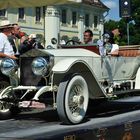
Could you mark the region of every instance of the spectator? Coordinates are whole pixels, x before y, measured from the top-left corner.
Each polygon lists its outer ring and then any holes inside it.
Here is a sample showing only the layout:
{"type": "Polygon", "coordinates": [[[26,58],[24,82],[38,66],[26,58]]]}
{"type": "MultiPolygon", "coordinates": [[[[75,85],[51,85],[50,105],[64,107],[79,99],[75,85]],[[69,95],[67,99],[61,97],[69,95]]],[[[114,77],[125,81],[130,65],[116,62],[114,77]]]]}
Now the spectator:
{"type": "Polygon", "coordinates": [[[14,28],[12,31],[12,36],[10,36],[8,37],[10,42],[13,47],[13,49],[16,55],[19,55],[19,51],[21,43],[25,41],[26,38],[23,34],[22,36],[20,35],[24,33],[22,32],[21,31],[20,27],[17,23],[13,23],[15,24],[12,24],[14,28]]]}
{"type": "Polygon", "coordinates": [[[114,42],[115,44],[119,44],[119,40],[121,36],[121,34],[118,28],[117,28],[113,30],[112,31],[112,32],[114,36],[114,42]]]}
{"type": "Polygon", "coordinates": [[[16,59],[16,56],[15,58],[13,48],[8,39],[8,36],[10,36],[13,29],[13,27],[8,20],[3,20],[5,21],[1,21],[0,24],[0,31],[1,29],[0,38],[0,57],[8,57],[14,59],[16,59]]]}
{"type": "Polygon", "coordinates": [[[88,29],[88,31],[87,29],[84,33],[84,43],[87,44],[93,44],[93,39],[92,41],[93,37],[93,32],[92,31],[88,29]]]}
{"type": "Polygon", "coordinates": [[[107,32],[103,34],[103,38],[104,46],[106,50],[106,54],[117,55],[119,50],[119,47],[116,43],[115,45],[114,38],[114,34],[111,32],[107,32]]]}
{"type": "Polygon", "coordinates": [[[30,34],[28,37],[27,41],[26,39],[22,44],[21,42],[20,51],[19,49],[20,54],[22,54],[26,52],[31,49],[44,49],[44,48],[38,40],[37,42],[37,39],[36,34],[30,34]]]}
{"type": "Polygon", "coordinates": [[[106,50],[104,46],[104,42],[102,40],[98,40],[97,43],[97,44],[99,48],[99,52],[101,56],[105,56],[106,54],[106,50]]]}

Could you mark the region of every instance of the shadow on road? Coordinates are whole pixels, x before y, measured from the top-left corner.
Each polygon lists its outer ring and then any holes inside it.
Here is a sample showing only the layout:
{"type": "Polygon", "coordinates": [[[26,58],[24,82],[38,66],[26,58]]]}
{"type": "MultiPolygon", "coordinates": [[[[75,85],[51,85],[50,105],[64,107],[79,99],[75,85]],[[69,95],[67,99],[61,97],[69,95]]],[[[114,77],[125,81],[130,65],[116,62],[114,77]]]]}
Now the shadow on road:
{"type": "Polygon", "coordinates": [[[56,110],[48,110],[34,109],[25,109],[27,110],[22,110],[22,112],[14,117],[15,120],[35,120],[49,122],[54,122],[59,121],[59,117],[56,110]]]}
{"type": "MultiPolygon", "coordinates": [[[[83,122],[83,123],[89,121],[90,118],[107,117],[116,115],[124,113],[131,111],[140,109],[140,104],[135,102],[126,102],[125,100],[123,101],[109,101],[103,100],[105,101],[98,100],[96,101],[90,101],[87,113],[85,118],[83,122]]],[[[61,122],[57,113],[57,110],[49,109],[24,109],[23,112],[22,112],[14,117],[15,120],[28,120],[44,122],[57,122],[63,125],[61,122]]]]}

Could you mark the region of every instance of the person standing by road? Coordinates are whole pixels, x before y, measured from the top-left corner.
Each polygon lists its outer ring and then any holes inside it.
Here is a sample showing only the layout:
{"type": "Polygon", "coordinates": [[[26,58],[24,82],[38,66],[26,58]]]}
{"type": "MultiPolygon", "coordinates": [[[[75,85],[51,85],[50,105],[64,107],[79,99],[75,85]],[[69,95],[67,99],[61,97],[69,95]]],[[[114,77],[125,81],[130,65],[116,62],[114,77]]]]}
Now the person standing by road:
{"type": "Polygon", "coordinates": [[[21,38],[20,34],[21,30],[20,32],[20,27],[17,23],[13,23],[15,24],[11,24],[13,25],[13,29],[11,33],[11,36],[8,36],[8,38],[11,44],[16,55],[20,54],[19,53],[19,49],[21,42],[21,38]]]}
{"type": "Polygon", "coordinates": [[[1,30],[0,35],[0,57],[8,57],[13,59],[17,59],[16,58],[14,54],[13,48],[8,39],[8,36],[10,36],[13,29],[13,27],[8,20],[3,20],[5,21],[1,21],[0,24],[0,32],[1,30]]]}

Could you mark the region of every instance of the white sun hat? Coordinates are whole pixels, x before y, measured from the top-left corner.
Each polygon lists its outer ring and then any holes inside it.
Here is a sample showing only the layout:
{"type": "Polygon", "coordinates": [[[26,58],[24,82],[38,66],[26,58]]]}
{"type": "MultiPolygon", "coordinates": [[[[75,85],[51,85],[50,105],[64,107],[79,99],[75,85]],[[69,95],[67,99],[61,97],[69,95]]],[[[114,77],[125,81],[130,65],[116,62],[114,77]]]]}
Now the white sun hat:
{"type": "Polygon", "coordinates": [[[7,28],[13,27],[12,24],[11,25],[9,20],[4,20],[0,22],[0,29],[6,28],[9,27],[7,28]]]}
{"type": "Polygon", "coordinates": [[[36,38],[36,34],[30,34],[28,38],[32,39],[36,38]]]}

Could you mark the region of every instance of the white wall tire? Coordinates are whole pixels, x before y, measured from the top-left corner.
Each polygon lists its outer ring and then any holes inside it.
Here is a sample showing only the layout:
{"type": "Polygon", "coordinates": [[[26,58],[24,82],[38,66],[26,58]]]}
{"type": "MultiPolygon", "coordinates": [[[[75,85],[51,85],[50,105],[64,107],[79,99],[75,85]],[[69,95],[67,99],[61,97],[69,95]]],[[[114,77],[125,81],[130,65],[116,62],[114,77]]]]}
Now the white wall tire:
{"type": "Polygon", "coordinates": [[[88,87],[86,82],[84,78],[80,75],[76,75],[70,78],[65,78],[65,80],[64,81],[60,83],[58,90],[57,97],[57,111],[59,116],[61,120],[62,121],[67,124],[77,124],[81,122],[84,118],[87,110],[89,98],[88,87]]]}

